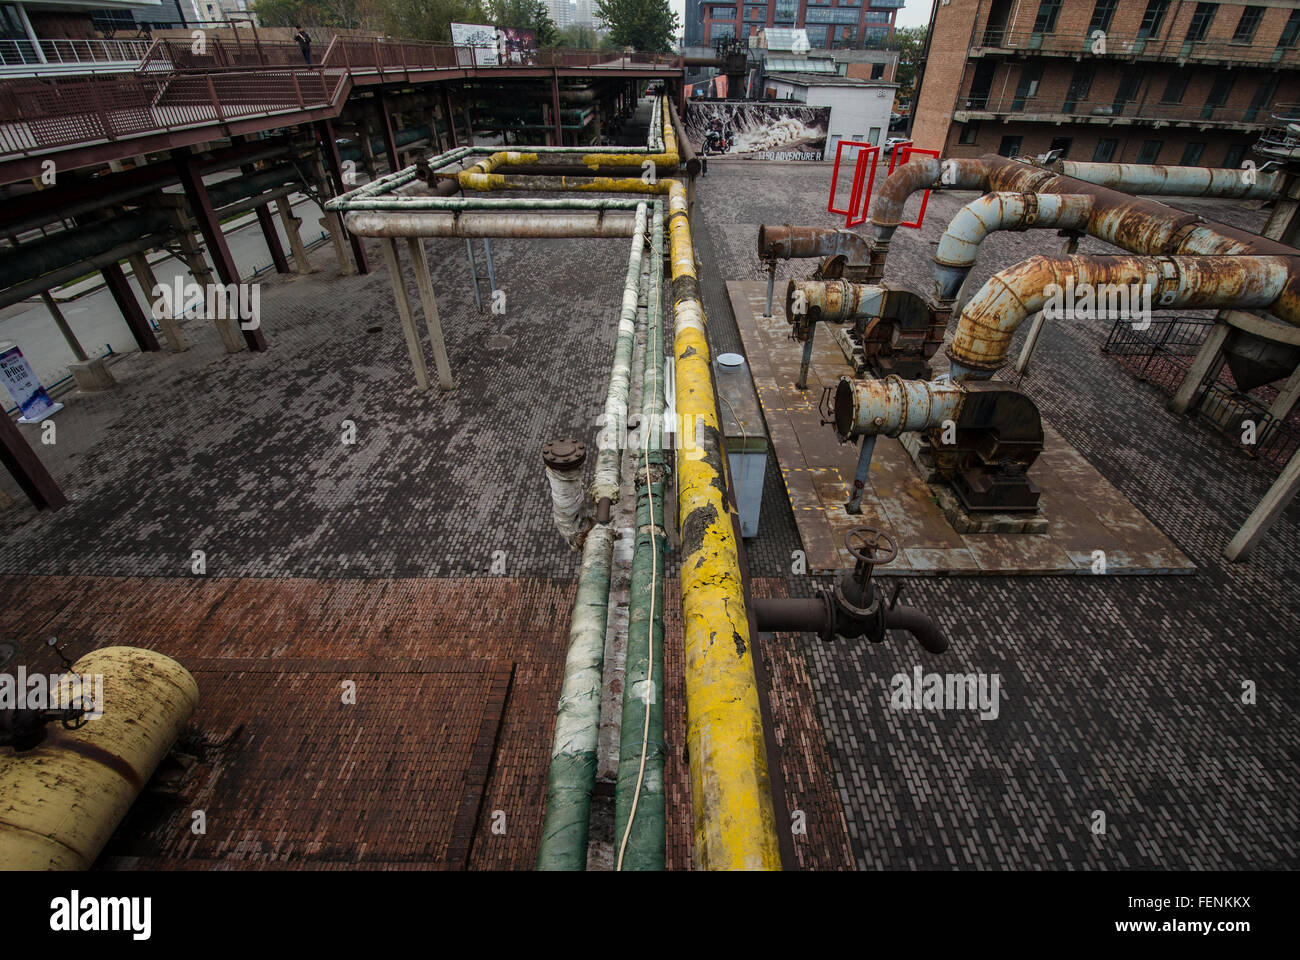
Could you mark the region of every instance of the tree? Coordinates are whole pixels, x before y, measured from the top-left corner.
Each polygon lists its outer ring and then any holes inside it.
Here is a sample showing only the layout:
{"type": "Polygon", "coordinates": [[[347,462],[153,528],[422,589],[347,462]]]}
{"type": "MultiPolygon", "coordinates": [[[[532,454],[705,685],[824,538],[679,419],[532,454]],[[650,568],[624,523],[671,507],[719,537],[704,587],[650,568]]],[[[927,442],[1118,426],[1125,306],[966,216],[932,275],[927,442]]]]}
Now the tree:
{"type": "Polygon", "coordinates": [[[378,20],[373,14],[374,3],[367,0],[256,0],[252,8],[257,15],[260,25],[268,27],[319,26],[350,29],[356,29],[368,26],[372,20],[378,20]]]}
{"type": "Polygon", "coordinates": [[[555,44],[560,47],[576,49],[594,50],[599,48],[601,38],[591,27],[584,25],[570,25],[557,32],[555,44]]]}
{"type": "Polygon", "coordinates": [[[917,26],[896,29],[885,37],[882,44],[883,49],[890,49],[899,51],[899,61],[897,73],[897,81],[900,85],[898,93],[899,97],[906,100],[911,97],[917,72],[919,68],[928,28],[917,26]]]}
{"type": "Polygon", "coordinates": [[[489,16],[493,25],[502,28],[528,29],[535,32],[538,47],[554,45],[556,37],[556,26],[550,15],[544,0],[489,0],[489,16]]]}
{"type": "Polygon", "coordinates": [[[473,23],[486,23],[487,14],[479,0],[390,0],[384,18],[385,29],[392,35],[405,38],[447,42],[451,40],[450,22],[473,23]]]}
{"type": "Polygon", "coordinates": [[[679,24],[677,16],[672,10],[668,0],[597,0],[597,13],[610,27],[609,37],[616,46],[622,47],[629,46],[640,52],[665,53],[672,51],[679,24]]]}

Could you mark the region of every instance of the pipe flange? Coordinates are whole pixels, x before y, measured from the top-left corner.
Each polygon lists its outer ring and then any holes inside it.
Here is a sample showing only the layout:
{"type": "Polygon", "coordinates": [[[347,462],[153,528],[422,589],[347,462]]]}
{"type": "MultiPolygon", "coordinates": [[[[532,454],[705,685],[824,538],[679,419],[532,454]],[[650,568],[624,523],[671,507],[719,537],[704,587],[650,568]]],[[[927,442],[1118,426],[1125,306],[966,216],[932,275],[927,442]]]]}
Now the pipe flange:
{"type": "Polygon", "coordinates": [[[581,468],[585,461],[586,453],[585,445],[572,437],[548,442],[543,449],[543,459],[546,466],[558,470],[565,471],[581,468]]]}

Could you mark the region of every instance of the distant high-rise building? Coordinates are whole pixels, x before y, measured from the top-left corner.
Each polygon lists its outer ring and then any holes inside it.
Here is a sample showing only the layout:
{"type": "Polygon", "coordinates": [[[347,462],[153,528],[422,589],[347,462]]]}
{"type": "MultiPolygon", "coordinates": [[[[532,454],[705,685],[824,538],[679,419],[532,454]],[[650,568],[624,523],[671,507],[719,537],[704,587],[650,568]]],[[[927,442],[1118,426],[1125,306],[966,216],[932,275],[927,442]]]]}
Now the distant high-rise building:
{"type": "Polygon", "coordinates": [[[703,16],[703,0],[685,0],[684,46],[697,46],[704,45],[705,39],[703,16]]]}

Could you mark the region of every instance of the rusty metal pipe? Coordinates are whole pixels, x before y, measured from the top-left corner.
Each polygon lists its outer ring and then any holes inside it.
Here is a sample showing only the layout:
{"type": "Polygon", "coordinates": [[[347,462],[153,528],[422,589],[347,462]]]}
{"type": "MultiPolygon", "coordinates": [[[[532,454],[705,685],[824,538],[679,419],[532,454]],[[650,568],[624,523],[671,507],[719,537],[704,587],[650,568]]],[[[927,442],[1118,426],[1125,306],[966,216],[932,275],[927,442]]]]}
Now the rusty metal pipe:
{"type": "Polygon", "coordinates": [[[1082,195],[994,192],[978,198],[965,206],[952,218],[938,244],[935,255],[935,295],[940,302],[952,301],[977,260],[980,244],[989,233],[998,230],[1023,230],[1035,227],[1085,228],[1091,216],[1093,197],[1082,195]]]}
{"type": "Polygon", "coordinates": [[[880,313],[886,293],[883,287],[843,280],[790,280],[787,286],[786,315],[791,323],[805,313],[818,321],[847,322],[860,317],[873,317],[880,313]]]}
{"type": "Polygon", "coordinates": [[[1149,323],[1149,310],[1186,307],[1262,307],[1288,323],[1300,325],[1300,257],[1254,256],[1225,256],[1209,257],[1077,256],[1035,256],[994,275],[964,307],[948,354],[953,378],[987,379],[1003,363],[1014,331],[1027,316],[1043,308],[1047,319],[1071,315],[1081,318],[1087,303],[1089,319],[1104,308],[1106,314],[1133,314],[1135,297],[1139,315],[1149,323]],[[1085,299],[1085,283],[1092,300],[1085,299]]]}
{"type": "Polygon", "coordinates": [[[871,238],[843,229],[788,225],[760,225],[758,233],[758,251],[760,260],[819,258],[844,254],[851,263],[865,264],[869,261],[872,244],[871,238]]]}
{"type": "Polygon", "coordinates": [[[525,210],[495,212],[467,210],[463,212],[430,211],[406,213],[386,211],[358,211],[345,214],[345,224],[350,232],[362,236],[384,237],[539,238],[565,238],[582,237],[611,238],[632,237],[635,227],[635,212],[630,210],[561,211],[553,213],[531,213],[525,210]]]}
{"type": "Polygon", "coordinates": [[[947,159],[942,161],[929,157],[915,157],[899,167],[889,175],[873,199],[870,214],[870,221],[876,229],[878,239],[888,240],[894,229],[902,222],[905,203],[912,194],[926,188],[968,189],[989,190],[989,179],[984,159],[947,159]]]}
{"type": "Polygon", "coordinates": [[[965,395],[965,388],[959,382],[942,380],[934,381],[908,380],[892,375],[882,380],[855,380],[844,376],[838,383],[834,400],[835,430],[842,442],[859,436],[868,437],[883,435],[895,437],[904,432],[929,430],[942,425],[945,420],[957,420],[965,395]]]}
{"type": "Polygon", "coordinates": [[[1262,172],[1254,169],[1194,167],[1128,163],[1104,163],[1061,160],[1049,166],[1054,172],[1127,193],[1153,195],[1214,197],[1244,199],[1273,199],[1280,194],[1284,177],[1281,171],[1262,172]]]}
{"type": "Polygon", "coordinates": [[[1076,178],[1058,174],[1020,161],[995,155],[986,155],[980,159],[988,174],[990,189],[997,191],[1087,195],[1093,197],[1093,209],[1086,229],[1090,235],[1133,253],[1152,255],[1183,254],[1225,255],[1234,254],[1297,256],[1300,250],[1246,231],[1181,211],[1155,200],[1133,196],[1076,178]]]}

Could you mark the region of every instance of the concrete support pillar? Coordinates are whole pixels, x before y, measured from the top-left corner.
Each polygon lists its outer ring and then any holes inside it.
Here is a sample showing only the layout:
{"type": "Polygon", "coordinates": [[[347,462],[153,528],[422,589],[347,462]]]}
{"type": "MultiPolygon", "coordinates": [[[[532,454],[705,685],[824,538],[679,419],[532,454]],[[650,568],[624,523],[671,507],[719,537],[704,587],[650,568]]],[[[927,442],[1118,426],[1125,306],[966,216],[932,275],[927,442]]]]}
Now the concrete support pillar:
{"type": "Polygon", "coordinates": [[[433,350],[440,386],[444,390],[454,389],[455,385],[450,366],[433,287],[429,263],[423,243],[423,237],[410,237],[408,242],[429,336],[433,350]]]}
{"type": "Polygon", "coordinates": [[[1220,317],[1215,323],[1194,359],[1190,369],[1173,397],[1167,404],[1167,409],[1175,413],[1186,413],[1193,405],[1201,383],[1220,359],[1220,353],[1230,331],[1229,325],[1220,317]]]}
{"type": "MultiPolygon", "coordinates": [[[[147,260],[146,252],[142,251],[127,258],[134,276],[145,296],[146,302],[152,304],[158,297],[157,291],[160,286],[147,260]]],[[[165,314],[158,316],[154,316],[172,352],[181,352],[189,348],[190,344],[180,329],[178,318],[165,314]]],[[[178,310],[181,305],[174,305],[178,310]]]]}
{"type": "Polygon", "coordinates": [[[158,351],[160,347],[149,323],[128,283],[119,263],[115,262],[101,269],[101,273],[105,280],[109,291],[122,314],[137,344],[142,352],[158,351]]]}
{"type": "Polygon", "coordinates": [[[19,486],[37,508],[56,510],[67,504],[67,500],[54,480],[15,424],[8,416],[0,415],[0,461],[9,471],[19,486]]]}
{"type": "Polygon", "coordinates": [[[1226,548],[1225,555],[1231,561],[1239,561],[1249,556],[1272,524],[1282,513],[1300,491],[1300,455],[1293,454],[1285,468],[1226,548]]]}
{"type": "Polygon", "coordinates": [[[85,392],[93,392],[109,389],[116,385],[116,381],[107,367],[105,359],[101,357],[69,364],[69,369],[79,389],[85,392]]]}
{"type": "MultiPolygon", "coordinates": [[[[240,279],[238,269],[229,250],[197,165],[187,149],[173,149],[171,153],[190,209],[205,241],[222,283],[228,286],[238,286],[240,279]]],[[[239,324],[249,350],[262,351],[267,348],[261,327],[245,329],[239,324]]]]}
{"type": "Polygon", "coordinates": [[[1280,390],[1269,410],[1270,415],[1277,420],[1284,420],[1291,412],[1300,396],[1300,366],[1297,366],[1280,390]]]}
{"type": "Polygon", "coordinates": [[[429,386],[427,368],[422,348],[414,321],[412,309],[401,271],[398,241],[393,238],[384,238],[381,243],[385,263],[392,285],[400,322],[407,346],[418,389],[426,392],[429,386]]]}
{"type": "Polygon", "coordinates": [[[85,361],[87,356],[59,307],[48,291],[42,291],[41,297],[62,335],[78,361],[85,361]]]}
{"type": "Polygon", "coordinates": [[[349,259],[347,254],[344,229],[338,214],[326,211],[318,221],[319,225],[328,232],[336,258],[340,274],[347,275],[354,272],[353,264],[349,259]]]}
{"type": "Polygon", "coordinates": [[[294,214],[291,201],[287,195],[277,199],[276,205],[290,245],[296,272],[301,275],[306,275],[312,272],[306,247],[302,239],[300,229],[302,220],[294,214]]]}
{"type": "MultiPolygon", "coordinates": [[[[336,196],[348,192],[348,188],[343,179],[341,162],[339,156],[332,122],[328,118],[316,122],[317,132],[323,158],[336,196]]],[[[345,231],[340,220],[337,228],[344,231],[350,245],[358,274],[364,275],[369,273],[369,265],[362,239],[345,231]]]]}

